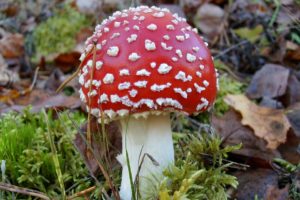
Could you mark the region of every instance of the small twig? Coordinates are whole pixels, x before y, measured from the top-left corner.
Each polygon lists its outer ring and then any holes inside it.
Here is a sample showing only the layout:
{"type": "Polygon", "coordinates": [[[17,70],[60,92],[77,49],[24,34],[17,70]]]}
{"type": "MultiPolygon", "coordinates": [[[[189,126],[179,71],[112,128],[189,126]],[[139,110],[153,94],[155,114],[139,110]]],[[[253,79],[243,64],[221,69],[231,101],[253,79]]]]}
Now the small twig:
{"type": "MultiPolygon", "coordinates": [[[[62,83],[56,91],[57,93],[61,91],[67,84],[77,76],[81,69],[84,62],[81,62],[79,66],[75,72],[67,79],[62,83]]],[[[87,56],[94,50],[94,46],[86,55],[87,56]]]]}
{"type": "Polygon", "coordinates": [[[32,190],[30,189],[17,186],[5,183],[0,183],[0,190],[10,191],[11,192],[23,194],[30,196],[38,197],[38,198],[46,200],[50,200],[50,198],[45,194],[38,191],[32,190]]]}
{"type": "Polygon", "coordinates": [[[242,45],[249,43],[249,42],[248,40],[244,40],[234,45],[229,48],[228,48],[223,51],[222,51],[215,56],[213,57],[216,59],[229,52],[232,50],[233,50],[242,45]]]}
{"type": "Polygon", "coordinates": [[[71,200],[77,197],[79,197],[87,194],[88,193],[89,193],[95,190],[96,188],[96,186],[95,186],[88,188],[82,191],[76,193],[70,197],[67,197],[68,200],[71,200]]]}
{"type": "Polygon", "coordinates": [[[39,67],[37,67],[35,71],[33,79],[31,84],[30,87],[29,87],[23,91],[19,93],[22,95],[24,95],[32,91],[36,83],[38,75],[39,69],[39,67]]]}
{"type": "MultiPolygon", "coordinates": [[[[230,168],[242,170],[245,170],[251,166],[248,165],[239,163],[226,159],[223,158],[222,160],[224,164],[230,163],[231,165],[228,167],[230,168]]],[[[205,157],[211,161],[212,163],[213,156],[209,154],[203,153],[197,153],[204,157],[205,157]]]]}
{"type": "MultiPolygon", "coordinates": [[[[89,108],[88,113],[88,118],[87,135],[87,142],[91,144],[92,144],[91,129],[91,96],[88,95],[91,93],[92,88],[92,84],[90,84],[89,87],[89,91],[87,95],[88,97],[88,104],[89,108]]],[[[96,63],[96,48],[94,43],[92,50],[93,49],[92,67],[91,69],[90,76],[90,81],[91,83],[94,77],[94,71],[96,63]]],[[[87,158],[90,159],[91,155],[91,153],[87,147],[86,152],[87,158]]]]}

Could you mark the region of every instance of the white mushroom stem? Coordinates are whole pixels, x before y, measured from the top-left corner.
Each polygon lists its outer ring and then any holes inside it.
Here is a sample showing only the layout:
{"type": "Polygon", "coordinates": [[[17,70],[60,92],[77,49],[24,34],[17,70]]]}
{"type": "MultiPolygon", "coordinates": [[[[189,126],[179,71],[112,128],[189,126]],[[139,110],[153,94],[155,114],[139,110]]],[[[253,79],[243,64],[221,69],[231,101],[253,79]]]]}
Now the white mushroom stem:
{"type": "Polygon", "coordinates": [[[170,116],[169,114],[165,115],[161,114],[162,115],[149,115],[146,119],[142,117],[137,119],[131,116],[121,120],[122,132],[122,154],[117,157],[122,166],[122,179],[120,191],[121,200],[131,200],[132,195],[128,165],[126,161],[126,150],[127,150],[133,181],[134,182],[138,172],[139,166],[141,166],[139,174],[139,190],[142,196],[147,192],[146,189],[154,183],[148,180],[154,177],[153,176],[157,177],[161,176],[163,170],[174,162],[174,152],[171,127],[170,116]],[[146,156],[142,163],[142,156],[148,154],[156,160],[159,164],[159,166],[155,166],[151,160],[146,156]]]}

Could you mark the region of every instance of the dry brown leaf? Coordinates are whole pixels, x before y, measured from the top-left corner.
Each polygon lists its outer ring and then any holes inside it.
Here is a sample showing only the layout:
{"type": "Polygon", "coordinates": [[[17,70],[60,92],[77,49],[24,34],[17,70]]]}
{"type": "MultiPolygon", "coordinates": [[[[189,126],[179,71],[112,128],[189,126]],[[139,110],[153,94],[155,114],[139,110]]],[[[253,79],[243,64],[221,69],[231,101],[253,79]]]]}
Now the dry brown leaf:
{"type": "Polygon", "coordinates": [[[289,107],[288,108],[287,117],[289,120],[291,124],[292,130],[294,131],[295,135],[300,138],[300,102],[297,103],[289,107]]]}
{"type": "Polygon", "coordinates": [[[300,145],[300,139],[296,134],[294,131],[290,130],[287,135],[287,139],[286,143],[283,144],[278,147],[278,151],[279,151],[283,159],[291,163],[297,165],[299,162],[300,164],[300,148],[299,143],[300,145]]]}
{"type": "Polygon", "coordinates": [[[252,129],[249,127],[241,124],[241,115],[232,109],[231,109],[222,116],[223,117],[212,116],[212,125],[216,131],[223,139],[223,143],[225,146],[232,145],[236,145],[242,143],[242,148],[234,152],[239,158],[245,160],[245,163],[253,167],[266,168],[270,168],[270,161],[276,157],[281,157],[279,151],[275,150],[267,149],[266,146],[266,142],[262,139],[255,136],[252,129]]]}
{"type": "Polygon", "coordinates": [[[91,146],[95,154],[93,157],[89,158],[86,153],[87,148],[87,144],[84,138],[86,138],[87,127],[87,123],[83,124],[80,128],[80,132],[76,134],[74,141],[75,146],[82,156],[86,165],[91,173],[96,176],[100,170],[96,159],[105,160],[105,156],[109,156],[109,159],[113,162],[111,163],[114,167],[117,163],[116,156],[121,152],[122,144],[122,140],[118,122],[115,121],[105,125],[105,129],[110,148],[110,152],[106,152],[105,146],[102,139],[103,135],[101,125],[96,118],[92,118],[91,122],[92,140],[91,146]]]}
{"type": "MultiPolygon", "coordinates": [[[[8,65],[6,61],[0,53],[0,87],[4,87],[12,85],[11,84],[16,82],[19,81],[19,76],[16,72],[9,70],[8,69],[8,65]]],[[[0,95],[1,97],[1,93],[0,95]]]]}
{"type": "Polygon", "coordinates": [[[267,143],[267,148],[276,149],[278,146],[286,141],[287,132],[290,127],[290,123],[285,115],[283,110],[274,109],[263,107],[258,106],[249,100],[246,96],[242,95],[227,95],[224,100],[227,104],[231,106],[236,110],[240,112],[242,116],[242,124],[250,126],[254,130],[254,134],[258,137],[263,138],[267,143]]]}
{"type": "Polygon", "coordinates": [[[262,199],[267,200],[286,200],[288,196],[288,192],[287,188],[280,190],[277,185],[278,185],[278,175],[273,170],[258,168],[256,169],[252,169],[245,171],[240,171],[233,174],[238,178],[239,184],[237,191],[234,197],[239,200],[262,199]],[[270,194],[270,192],[272,192],[275,194],[270,194]],[[272,198],[270,199],[270,197],[274,197],[272,198]]]}
{"type": "Polygon", "coordinates": [[[264,97],[268,97],[272,98],[281,96],[285,94],[288,83],[288,79],[290,72],[286,67],[280,65],[272,64],[265,64],[261,69],[257,71],[253,77],[249,86],[248,87],[246,92],[248,97],[252,99],[256,99],[264,97]],[[273,81],[275,80],[281,80],[279,81],[273,81]]]}
{"type": "Polygon", "coordinates": [[[10,90],[9,93],[10,96],[0,95],[0,103],[4,101],[5,102],[9,101],[9,100],[15,104],[11,106],[6,106],[1,109],[1,106],[0,109],[0,114],[5,113],[6,113],[13,110],[14,111],[20,112],[30,105],[32,106],[31,112],[35,112],[33,113],[40,112],[42,108],[47,109],[58,109],[56,110],[65,109],[76,109],[80,107],[81,106],[81,102],[78,96],[67,96],[62,94],[48,93],[46,91],[38,89],[34,89],[34,90],[24,94],[23,92],[22,94],[18,91],[14,90],[10,90]]]}
{"type": "Polygon", "coordinates": [[[65,73],[69,72],[75,69],[76,71],[76,67],[79,66],[80,62],[79,60],[80,54],[79,52],[73,51],[72,52],[64,53],[59,54],[54,60],[55,63],[57,67],[65,73]]]}
{"type": "Polygon", "coordinates": [[[285,95],[283,100],[284,104],[290,106],[295,104],[299,102],[300,102],[300,81],[297,77],[296,75],[291,73],[288,80],[287,91],[285,95]]]}
{"type": "Polygon", "coordinates": [[[220,7],[216,5],[212,4],[203,4],[198,10],[195,16],[193,21],[197,28],[199,28],[207,37],[212,38],[216,37],[216,36],[224,30],[225,26],[225,21],[224,23],[225,18],[225,14],[224,10],[220,7]]]}
{"type": "Polygon", "coordinates": [[[284,200],[288,199],[288,187],[282,188],[284,189],[280,189],[276,186],[278,185],[270,185],[272,186],[268,186],[266,193],[265,199],[268,200],[284,200]]]}
{"type": "Polygon", "coordinates": [[[297,46],[299,47],[295,50],[288,50],[286,54],[286,58],[289,59],[293,60],[298,61],[300,60],[300,46],[297,46]]]}
{"type": "Polygon", "coordinates": [[[17,33],[13,34],[5,31],[2,29],[0,29],[0,54],[2,54],[4,58],[15,58],[20,56],[23,55],[24,51],[24,38],[21,34],[17,33]]]}

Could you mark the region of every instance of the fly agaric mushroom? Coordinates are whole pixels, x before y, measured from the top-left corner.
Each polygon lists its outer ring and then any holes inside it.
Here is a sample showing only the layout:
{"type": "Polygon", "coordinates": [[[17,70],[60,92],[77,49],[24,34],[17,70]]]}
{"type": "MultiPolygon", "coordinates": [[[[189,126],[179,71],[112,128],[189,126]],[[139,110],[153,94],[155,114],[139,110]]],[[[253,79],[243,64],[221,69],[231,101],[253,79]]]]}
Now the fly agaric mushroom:
{"type": "Polygon", "coordinates": [[[122,139],[123,144],[122,154],[117,157],[123,167],[120,194],[122,199],[131,200],[131,189],[128,165],[126,157],[127,151],[133,180],[136,178],[140,163],[141,169],[138,175],[142,194],[147,184],[147,178],[153,174],[161,174],[163,169],[174,162],[174,153],[170,117],[171,111],[189,115],[199,113],[211,107],[215,99],[217,87],[216,80],[216,74],[211,55],[207,47],[207,43],[203,42],[195,29],[188,25],[184,19],[164,8],[142,6],[117,12],[97,26],[93,35],[87,39],[85,52],[90,52],[94,46],[96,55],[83,53],[81,57],[82,67],[79,76],[79,81],[82,86],[80,92],[82,101],[86,103],[88,111],[98,118],[102,115],[107,120],[121,119],[122,139]],[[150,154],[160,165],[156,166],[147,158],[141,164],[141,158],[142,154],[150,154]]]}

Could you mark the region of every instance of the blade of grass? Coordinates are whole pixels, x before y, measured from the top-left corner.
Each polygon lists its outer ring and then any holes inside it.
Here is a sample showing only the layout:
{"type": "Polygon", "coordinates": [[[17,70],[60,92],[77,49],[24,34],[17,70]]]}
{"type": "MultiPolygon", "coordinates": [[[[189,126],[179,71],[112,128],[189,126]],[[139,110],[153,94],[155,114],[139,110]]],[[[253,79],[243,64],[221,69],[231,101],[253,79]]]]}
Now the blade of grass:
{"type": "Polygon", "coordinates": [[[275,5],[275,10],[269,23],[269,27],[272,27],[274,23],[275,22],[280,10],[281,4],[282,3],[277,0],[273,0],[273,2],[275,5]]]}
{"type": "Polygon", "coordinates": [[[135,185],[133,179],[131,167],[130,163],[129,156],[127,149],[127,139],[126,134],[128,130],[128,125],[130,118],[130,117],[129,115],[126,127],[125,136],[124,135],[125,139],[125,147],[126,161],[128,168],[129,177],[131,190],[132,196],[132,200],[137,200],[135,193],[136,195],[135,185]]]}
{"type": "Polygon", "coordinates": [[[59,184],[61,189],[62,199],[65,200],[66,200],[66,195],[63,178],[61,170],[59,161],[56,147],[54,143],[54,139],[53,139],[49,121],[48,116],[45,110],[43,108],[42,113],[44,114],[45,120],[47,127],[48,131],[47,131],[51,149],[52,153],[52,158],[54,163],[55,169],[58,179],[59,184]]]}
{"type": "Polygon", "coordinates": [[[135,200],[136,200],[136,198],[135,193],[136,195],[133,179],[131,169],[129,158],[128,152],[126,148],[126,161],[127,163],[129,176],[131,188],[132,195],[132,199],[135,200]]]}

